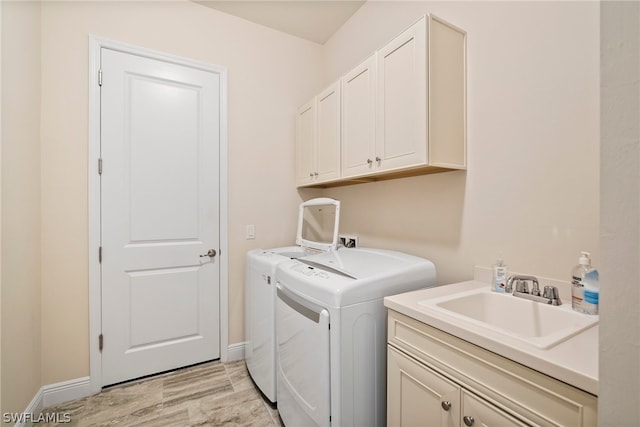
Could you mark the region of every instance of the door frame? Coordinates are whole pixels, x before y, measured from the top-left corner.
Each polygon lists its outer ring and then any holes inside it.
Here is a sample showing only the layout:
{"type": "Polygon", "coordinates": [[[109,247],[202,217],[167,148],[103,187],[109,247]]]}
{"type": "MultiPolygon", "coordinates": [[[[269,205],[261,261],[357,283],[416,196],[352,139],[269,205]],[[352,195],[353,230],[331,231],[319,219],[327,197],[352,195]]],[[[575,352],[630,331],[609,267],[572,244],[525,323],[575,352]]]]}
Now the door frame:
{"type": "Polygon", "coordinates": [[[101,242],[100,237],[101,213],[100,180],[98,172],[98,160],[100,153],[100,88],[98,82],[99,77],[101,48],[106,48],[126,53],[217,73],[220,77],[220,132],[219,163],[220,185],[219,191],[220,213],[220,245],[219,258],[220,262],[219,295],[220,358],[223,362],[228,360],[228,262],[229,258],[228,243],[228,180],[227,77],[226,68],[112,40],[89,35],[89,103],[88,138],[88,260],[89,286],[89,331],[90,393],[98,393],[102,388],[102,355],[99,349],[99,338],[102,328],[101,267],[98,257],[98,249],[101,242]]]}

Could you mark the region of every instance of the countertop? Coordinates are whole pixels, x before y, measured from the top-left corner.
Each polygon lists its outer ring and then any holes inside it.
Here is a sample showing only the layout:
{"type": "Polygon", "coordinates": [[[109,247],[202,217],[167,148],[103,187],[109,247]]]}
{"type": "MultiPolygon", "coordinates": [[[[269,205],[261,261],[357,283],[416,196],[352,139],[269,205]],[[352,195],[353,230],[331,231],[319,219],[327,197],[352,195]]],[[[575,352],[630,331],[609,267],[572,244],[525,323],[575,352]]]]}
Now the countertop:
{"type": "Polygon", "coordinates": [[[521,341],[485,328],[479,325],[468,324],[463,327],[447,321],[440,316],[429,312],[418,301],[491,286],[484,282],[472,280],[454,284],[422,289],[384,298],[384,303],[386,307],[446,332],[540,372],[597,396],[598,392],[598,343],[599,331],[598,324],[548,349],[541,349],[521,341]]]}

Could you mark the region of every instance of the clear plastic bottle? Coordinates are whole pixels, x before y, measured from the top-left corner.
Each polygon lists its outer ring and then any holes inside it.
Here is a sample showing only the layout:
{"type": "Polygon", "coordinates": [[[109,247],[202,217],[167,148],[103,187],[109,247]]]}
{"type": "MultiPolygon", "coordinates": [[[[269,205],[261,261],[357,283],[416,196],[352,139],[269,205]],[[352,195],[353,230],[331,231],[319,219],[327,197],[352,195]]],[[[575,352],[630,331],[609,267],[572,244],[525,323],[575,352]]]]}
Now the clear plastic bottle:
{"type": "Polygon", "coordinates": [[[599,315],[599,272],[595,269],[590,269],[585,275],[583,282],[584,297],[583,306],[583,313],[594,315],[599,315]]]}
{"type": "Polygon", "coordinates": [[[505,291],[506,284],[508,272],[507,267],[504,263],[503,258],[498,258],[496,262],[493,266],[493,272],[492,291],[504,293],[505,291]]]}
{"type": "Polygon", "coordinates": [[[581,252],[581,256],[579,258],[579,264],[572,269],[572,308],[577,311],[585,313],[584,302],[584,286],[583,281],[586,274],[591,268],[590,252],[581,252]]]}

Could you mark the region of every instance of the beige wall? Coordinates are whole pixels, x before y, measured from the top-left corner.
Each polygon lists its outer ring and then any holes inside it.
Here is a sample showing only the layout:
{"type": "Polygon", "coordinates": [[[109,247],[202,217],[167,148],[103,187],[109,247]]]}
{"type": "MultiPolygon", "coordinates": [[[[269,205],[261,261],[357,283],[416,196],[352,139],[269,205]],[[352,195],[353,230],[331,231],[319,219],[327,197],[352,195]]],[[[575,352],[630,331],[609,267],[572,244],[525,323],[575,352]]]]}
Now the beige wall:
{"type": "Polygon", "coordinates": [[[42,313],[43,385],[89,375],[88,320],[88,257],[93,249],[87,247],[87,226],[88,38],[90,34],[226,67],[228,71],[229,150],[228,177],[229,211],[229,342],[233,344],[243,341],[244,255],[250,248],[292,244],[295,235],[294,224],[300,199],[294,188],[294,117],[296,107],[312,94],[312,90],[319,80],[320,46],[218,12],[190,2],[45,2],[42,6],[42,70],[42,157],[47,160],[42,164],[42,250],[47,254],[42,263],[42,313]],[[244,241],[245,224],[256,224],[256,240],[244,241]]]}
{"type": "Polygon", "coordinates": [[[0,412],[22,412],[41,387],[41,306],[40,279],[41,275],[40,212],[40,4],[31,2],[2,2],[2,135],[1,192],[2,220],[2,263],[1,326],[2,345],[1,349],[2,397],[0,412]]]}
{"type": "MultiPolygon", "coordinates": [[[[9,207],[6,202],[16,202],[5,189],[9,172],[27,178],[11,191],[29,194],[25,203],[41,203],[41,208],[26,213],[19,226],[25,233],[41,222],[41,268],[30,269],[28,282],[41,280],[41,297],[37,286],[12,298],[42,304],[42,310],[29,306],[33,330],[28,342],[36,348],[41,341],[42,373],[35,369],[34,381],[15,408],[22,411],[39,386],[89,375],[87,201],[88,38],[90,34],[227,67],[229,74],[229,343],[243,342],[244,255],[248,249],[292,244],[298,201],[323,194],[342,200],[342,231],[360,235],[362,245],[396,249],[432,258],[438,267],[440,284],[471,277],[473,264],[490,265],[500,252],[512,269],[565,279],[580,250],[591,250],[598,263],[599,192],[598,3],[367,2],[324,47],[309,43],[188,2],[44,2],[41,16],[31,16],[33,25],[41,18],[41,38],[31,35],[23,47],[36,57],[41,44],[41,72],[24,69],[19,80],[41,82],[41,125],[29,126],[27,145],[19,147],[23,169],[7,165],[5,105],[3,109],[2,198],[3,239],[2,326],[7,330],[5,295],[10,288],[6,280],[9,207]],[[295,108],[429,10],[468,31],[468,156],[469,170],[326,190],[294,191],[294,116],[295,108]],[[256,224],[256,241],[244,240],[245,224],[256,224]],[[40,126],[40,147],[32,139],[40,126]]],[[[6,30],[7,13],[3,4],[3,104],[7,97],[6,30]]],[[[2,368],[18,354],[3,351],[15,330],[2,334],[2,368]]],[[[38,100],[34,98],[25,118],[36,122],[38,100]]],[[[3,387],[19,380],[3,369],[3,387]]]]}
{"type": "Polygon", "coordinates": [[[324,45],[325,84],[336,79],[426,12],[430,12],[466,30],[468,34],[468,170],[329,189],[323,194],[342,200],[341,231],[360,235],[360,245],[396,249],[432,259],[438,268],[438,282],[442,284],[471,278],[473,265],[491,265],[500,254],[512,270],[567,280],[581,250],[591,251],[597,266],[599,257],[599,5],[595,2],[385,2],[369,1],[324,45]]]}
{"type": "MultiPolygon", "coordinates": [[[[2,243],[2,198],[0,195],[0,410],[2,410],[2,344],[2,296],[2,243]]],[[[0,1],[0,95],[2,92],[2,39],[3,41],[2,32],[2,12],[3,6],[0,1]]],[[[0,99],[0,190],[2,187],[2,133],[3,129],[2,122],[2,103],[0,99]]]]}
{"type": "Polygon", "coordinates": [[[603,267],[601,271],[600,339],[599,426],[606,427],[640,425],[640,410],[637,397],[640,393],[640,266],[640,148],[640,4],[636,2],[601,2],[602,81],[601,86],[602,155],[601,168],[602,174],[601,203],[602,211],[601,236],[603,267]]]}

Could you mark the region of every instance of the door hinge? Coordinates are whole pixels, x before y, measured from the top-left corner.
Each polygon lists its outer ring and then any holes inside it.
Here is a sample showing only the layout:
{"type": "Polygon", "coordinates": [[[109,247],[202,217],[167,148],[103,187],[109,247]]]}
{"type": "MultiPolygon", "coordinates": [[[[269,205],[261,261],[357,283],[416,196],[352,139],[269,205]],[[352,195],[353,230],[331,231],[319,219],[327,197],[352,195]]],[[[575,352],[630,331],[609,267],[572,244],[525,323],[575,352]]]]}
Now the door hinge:
{"type": "Polygon", "coordinates": [[[103,262],[102,261],[102,247],[100,246],[98,251],[99,263],[103,262]]]}
{"type": "Polygon", "coordinates": [[[100,334],[98,338],[99,344],[99,351],[102,351],[103,349],[104,340],[103,339],[103,334],[100,334]]]}
{"type": "Polygon", "coordinates": [[[101,86],[102,86],[102,71],[100,68],[98,71],[98,85],[101,86]]]}
{"type": "Polygon", "coordinates": [[[99,158],[98,161],[98,171],[99,175],[102,175],[103,166],[103,162],[102,158],[99,158]]]}

